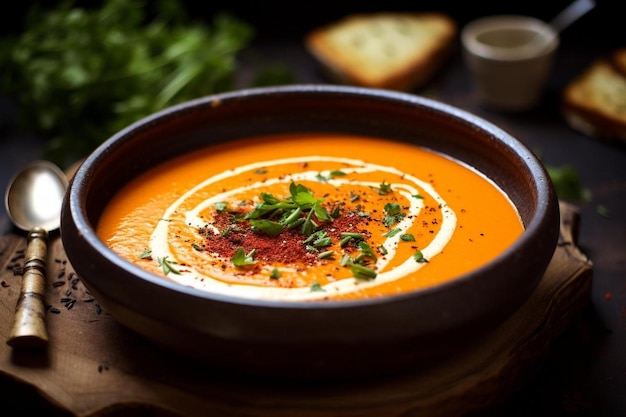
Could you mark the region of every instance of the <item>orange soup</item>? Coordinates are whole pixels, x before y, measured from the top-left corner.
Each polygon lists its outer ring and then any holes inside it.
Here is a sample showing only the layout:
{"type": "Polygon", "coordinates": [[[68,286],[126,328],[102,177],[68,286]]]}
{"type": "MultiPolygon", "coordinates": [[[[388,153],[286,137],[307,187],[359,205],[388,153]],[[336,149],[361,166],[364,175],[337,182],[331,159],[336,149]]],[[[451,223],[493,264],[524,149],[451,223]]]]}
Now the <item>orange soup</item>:
{"type": "Polygon", "coordinates": [[[385,296],[427,287],[447,281],[487,263],[506,249],[524,230],[519,214],[505,193],[478,171],[445,155],[406,143],[367,137],[331,134],[298,134],[254,138],[215,145],[174,159],[145,173],[128,184],[116,194],[105,210],[98,226],[98,236],[120,256],[166,279],[210,292],[250,298],[292,301],[338,300],[385,296]]]}

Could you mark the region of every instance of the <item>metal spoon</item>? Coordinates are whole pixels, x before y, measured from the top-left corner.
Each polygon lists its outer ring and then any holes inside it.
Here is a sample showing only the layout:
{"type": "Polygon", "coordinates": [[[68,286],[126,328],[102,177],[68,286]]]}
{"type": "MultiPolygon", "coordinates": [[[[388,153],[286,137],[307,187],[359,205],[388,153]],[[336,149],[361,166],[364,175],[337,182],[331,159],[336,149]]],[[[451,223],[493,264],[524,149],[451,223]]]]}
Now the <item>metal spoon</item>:
{"type": "MultiPolygon", "coordinates": [[[[561,32],[589,12],[595,7],[595,0],[575,0],[564,9],[559,12],[548,24],[554,31],[555,37],[558,37],[561,32]]],[[[531,47],[538,50],[535,51],[535,55],[538,55],[552,43],[553,39],[546,40],[546,38],[537,34],[537,36],[533,37],[525,47],[531,47]]]]}
{"type": "Polygon", "coordinates": [[[66,175],[55,165],[46,161],[35,161],[26,166],[14,176],[6,190],[5,199],[6,210],[14,225],[23,230],[28,231],[27,244],[20,296],[17,302],[14,323],[6,343],[15,348],[41,348],[47,345],[48,337],[45,320],[45,289],[48,233],[59,228],[62,201],[68,182],[66,175]]]}
{"type": "Polygon", "coordinates": [[[575,0],[550,21],[550,25],[559,33],[569,26],[584,15],[595,7],[595,0],[575,0]]]}

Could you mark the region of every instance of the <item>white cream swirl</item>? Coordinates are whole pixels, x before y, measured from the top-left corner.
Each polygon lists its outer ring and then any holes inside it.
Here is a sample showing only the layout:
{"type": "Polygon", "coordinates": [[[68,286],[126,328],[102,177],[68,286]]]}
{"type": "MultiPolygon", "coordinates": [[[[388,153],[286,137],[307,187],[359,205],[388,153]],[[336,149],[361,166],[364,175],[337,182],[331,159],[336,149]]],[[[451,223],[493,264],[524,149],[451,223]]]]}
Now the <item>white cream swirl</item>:
{"type": "MultiPolygon", "coordinates": [[[[453,236],[457,222],[456,214],[430,183],[392,167],[369,163],[356,159],[319,156],[306,156],[265,161],[248,164],[213,176],[187,191],[165,210],[162,218],[167,219],[180,210],[184,202],[210,185],[218,183],[231,177],[271,166],[299,163],[304,164],[312,161],[329,162],[342,164],[341,170],[346,176],[334,177],[329,173],[310,170],[291,174],[252,183],[243,187],[212,194],[192,209],[184,212],[186,224],[193,228],[212,227],[198,214],[208,207],[244,191],[256,189],[262,190],[272,184],[305,181],[317,181],[321,175],[326,177],[328,184],[338,187],[353,186],[377,187],[381,184],[359,180],[358,175],[374,172],[382,172],[392,174],[404,182],[389,182],[390,187],[396,192],[404,196],[410,204],[406,215],[394,226],[402,231],[387,238],[384,244],[388,251],[387,256],[377,258],[375,269],[379,272],[375,279],[367,281],[355,278],[343,279],[323,285],[320,291],[312,291],[307,287],[280,288],[228,283],[202,273],[190,266],[179,274],[171,274],[167,277],[180,283],[215,293],[247,298],[290,301],[323,299],[336,294],[348,293],[368,287],[394,281],[416,272],[428,264],[415,261],[411,256],[395,267],[388,269],[388,264],[395,256],[395,250],[401,237],[419,218],[419,214],[424,207],[423,199],[414,196],[427,194],[436,201],[441,211],[440,230],[427,246],[420,249],[424,257],[429,260],[440,254],[453,236]]],[[[160,221],[150,237],[150,247],[153,259],[168,257],[170,261],[177,262],[176,256],[171,249],[168,240],[169,221],[160,221]]]]}

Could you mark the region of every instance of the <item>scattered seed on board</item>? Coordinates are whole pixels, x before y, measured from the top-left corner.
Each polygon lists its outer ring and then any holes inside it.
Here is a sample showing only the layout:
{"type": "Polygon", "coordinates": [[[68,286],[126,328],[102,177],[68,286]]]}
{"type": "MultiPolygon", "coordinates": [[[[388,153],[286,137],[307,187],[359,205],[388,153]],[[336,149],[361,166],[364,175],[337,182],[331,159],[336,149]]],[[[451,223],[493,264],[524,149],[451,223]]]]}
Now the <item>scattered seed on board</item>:
{"type": "Polygon", "coordinates": [[[15,262],[19,260],[24,258],[25,256],[25,254],[21,253],[23,254],[18,254],[12,258],[11,257],[10,262],[15,262]]]}
{"type": "Polygon", "coordinates": [[[101,373],[106,370],[109,370],[109,365],[107,361],[104,362],[98,366],[98,372],[101,373]]]}

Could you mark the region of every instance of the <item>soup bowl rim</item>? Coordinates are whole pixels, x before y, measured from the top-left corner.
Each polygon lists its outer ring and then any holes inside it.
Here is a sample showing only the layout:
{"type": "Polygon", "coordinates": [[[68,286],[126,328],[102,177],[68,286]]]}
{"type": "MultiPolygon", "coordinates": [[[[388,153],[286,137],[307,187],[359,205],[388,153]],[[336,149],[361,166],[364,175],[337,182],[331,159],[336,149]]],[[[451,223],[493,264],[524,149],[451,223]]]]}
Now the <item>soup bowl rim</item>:
{"type": "MultiPolygon", "coordinates": [[[[294,86],[261,87],[232,91],[199,98],[175,105],[154,113],[141,119],[116,133],[90,154],[78,168],[72,181],[81,184],[91,174],[91,167],[107,157],[106,150],[136,130],[168,117],[175,117],[177,113],[203,106],[211,106],[216,99],[223,101],[253,95],[289,93],[324,92],[374,96],[409,102],[418,105],[429,107],[435,111],[444,112],[457,119],[478,124],[482,129],[499,138],[500,141],[520,154],[526,161],[533,174],[543,186],[537,189],[539,202],[551,199],[551,182],[547,173],[539,160],[524,144],[496,125],[467,111],[442,102],[408,93],[379,89],[345,86],[313,85],[298,85],[294,86]]],[[[337,302],[320,302],[256,299],[216,293],[183,285],[152,273],[124,259],[117,254],[98,237],[94,226],[87,219],[82,204],[84,189],[80,187],[69,187],[69,209],[82,232],[84,240],[99,251],[110,262],[149,283],[192,296],[217,301],[269,307],[336,309],[349,308],[354,306],[394,302],[395,300],[415,297],[416,293],[425,293],[446,291],[448,287],[457,285],[481,275],[493,264],[517,251],[529,238],[547,213],[548,205],[539,203],[530,223],[524,225],[524,232],[516,241],[490,262],[455,278],[435,285],[411,291],[379,297],[344,300],[337,302]]]]}

